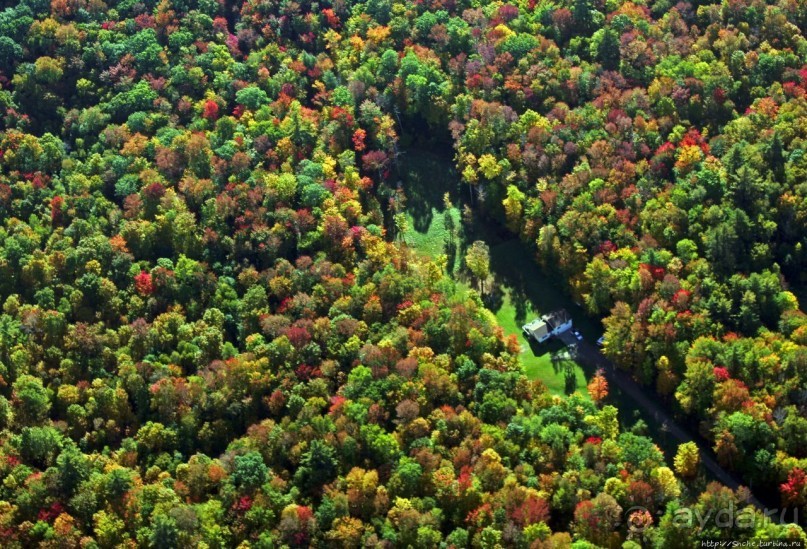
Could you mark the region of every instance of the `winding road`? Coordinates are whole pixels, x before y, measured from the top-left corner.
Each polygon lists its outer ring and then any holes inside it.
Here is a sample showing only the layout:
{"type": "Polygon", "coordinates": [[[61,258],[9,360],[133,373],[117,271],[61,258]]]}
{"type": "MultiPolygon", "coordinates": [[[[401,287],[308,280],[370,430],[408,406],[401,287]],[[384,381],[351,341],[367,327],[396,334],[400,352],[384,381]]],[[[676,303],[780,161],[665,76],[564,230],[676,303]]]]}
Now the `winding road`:
{"type": "MultiPolygon", "coordinates": [[[[572,300],[562,290],[558,282],[545,275],[534,261],[513,260],[534,257],[534,253],[507,230],[488,219],[483,222],[475,216],[470,224],[464,225],[466,244],[475,239],[483,240],[491,247],[491,272],[498,283],[516,292],[517,300],[530,301],[536,311],[548,311],[564,307],[571,312],[575,312],[572,300]]],[[[742,485],[740,480],[718,463],[709,444],[698,437],[694,436],[674,418],[652,392],[643,387],[601,354],[597,347],[585,341],[578,342],[570,330],[559,337],[568,346],[576,348],[578,362],[587,366],[593,371],[602,367],[611,386],[619,389],[636,406],[630,406],[641,414],[647,423],[663,428],[664,434],[679,444],[692,441],[699,447],[702,465],[713,479],[736,491],[742,485]]],[[[407,168],[401,172],[406,181],[407,197],[407,210],[413,215],[415,231],[427,236],[435,212],[445,212],[444,193],[450,191],[455,201],[461,201],[464,188],[449,157],[428,148],[411,150],[407,168]],[[445,174],[445,185],[433,185],[435,172],[445,174]]],[[[599,331],[599,323],[585,319],[578,313],[574,319],[590,324],[584,331],[590,336],[599,331]]],[[[748,490],[747,502],[763,512],[766,506],[748,490]]]]}
{"type": "MultiPolygon", "coordinates": [[[[570,331],[566,331],[558,337],[571,349],[576,348],[576,359],[587,363],[595,368],[602,369],[609,384],[615,385],[635,401],[647,418],[651,418],[653,422],[664,426],[669,434],[680,443],[693,442],[699,447],[702,466],[708,470],[716,480],[735,491],[743,486],[737,478],[718,463],[711,449],[700,440],[693,436],[666,411],[662,405],[648,397],[645,390],[630,375],[619,369],[599,351],[596,347],[585,341],[578,341],[570,331]]],[[[749,496],[747,502],[763,512],[766,507],[748,490],[749,496]]]]}

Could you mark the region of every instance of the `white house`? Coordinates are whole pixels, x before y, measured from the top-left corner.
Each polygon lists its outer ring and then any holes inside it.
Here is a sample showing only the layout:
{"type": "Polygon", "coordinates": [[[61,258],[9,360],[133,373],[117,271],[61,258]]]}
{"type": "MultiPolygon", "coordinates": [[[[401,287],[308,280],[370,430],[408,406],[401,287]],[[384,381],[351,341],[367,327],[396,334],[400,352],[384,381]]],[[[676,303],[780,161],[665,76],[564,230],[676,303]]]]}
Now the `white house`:
{"type": "Polygon", "coordinates": [[[546,322],[553,336],[557,336],[566,331],[572,328],[573,322],[571,317],[565,309],[560,309],[542,317],[546,322]]]}
{"type": "Polygon", "coordinates": [[[565,309],[560,309],[536,319],[525,325],[522,328],[526,336],[532,338],[541,343],[553,336],[557,336],[572,328],[573,323],[571,317],[565,309]]]}

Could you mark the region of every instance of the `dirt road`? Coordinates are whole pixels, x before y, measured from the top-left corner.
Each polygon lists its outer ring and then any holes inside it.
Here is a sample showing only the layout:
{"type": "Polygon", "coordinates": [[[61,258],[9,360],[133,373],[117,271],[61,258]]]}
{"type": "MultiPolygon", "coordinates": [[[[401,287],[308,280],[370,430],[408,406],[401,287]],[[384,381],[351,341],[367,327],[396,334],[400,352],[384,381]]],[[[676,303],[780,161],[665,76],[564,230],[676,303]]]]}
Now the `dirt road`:
{"type": "MultiPolygon", "coordinates": [[[[585,341],[578,341],[571,332],[567,331],[559,337],[576,351],[576,359],[596,368],[601,368],[604,372],[609,384],[614,385],[627,394],[638,404],[646,418],[645,421],[663,425],[670,436],[677,440],[679,444],[692,441],[699,447],[701,458],[701,463],[713,476],[717,480],[734,491],[742,485],[736,476],[725,469],[718,463],[711,448],[706,445],[697,437],[693,437],[690,432],[670,415],[655,395],[648,395],[648,391],[640,385],[627,373],[619,369],[601,353],[597,347],[585,341]]],[[[765,506],[749,491],[750,496],[748,502],[760,510],[764,510],[765,506]]]]}

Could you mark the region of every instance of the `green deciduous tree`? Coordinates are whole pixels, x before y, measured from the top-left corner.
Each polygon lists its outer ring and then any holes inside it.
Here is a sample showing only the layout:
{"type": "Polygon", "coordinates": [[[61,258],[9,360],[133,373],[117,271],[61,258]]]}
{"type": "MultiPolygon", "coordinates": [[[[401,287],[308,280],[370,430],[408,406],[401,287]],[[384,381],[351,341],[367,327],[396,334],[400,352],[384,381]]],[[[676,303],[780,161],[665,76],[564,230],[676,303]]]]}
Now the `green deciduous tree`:
{"type": "Polygon", "coordinates": [[[490,253],[488,245],[482,241],[476,241],[469,247],[465,257],[466,265],[478,282],[481,291],[484,291],[484,284],[490,274],[490,253]]]}

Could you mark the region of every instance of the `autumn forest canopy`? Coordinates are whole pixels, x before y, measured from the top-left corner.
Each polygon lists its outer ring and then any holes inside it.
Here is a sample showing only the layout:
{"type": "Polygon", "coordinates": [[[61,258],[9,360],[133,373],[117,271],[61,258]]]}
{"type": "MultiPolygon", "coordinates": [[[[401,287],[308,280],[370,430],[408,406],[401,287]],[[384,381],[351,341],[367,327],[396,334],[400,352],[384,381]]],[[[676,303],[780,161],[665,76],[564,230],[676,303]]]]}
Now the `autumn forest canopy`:
{"type": "Polygon", "coordinates": [[[643,422],[624,422],[601,373],[589,380],[589,394],[558,395],[525,374],[523,342],[503,329],[487,306],[489,247],[477,239],[460,258],[471,285],[457,278],[443,255],[423,254],[403,236],[412,192],[402,174],[426,148],[444,156],[454,175],[434,170],[426,184],[443,193],[460,186],[464,224],[471,218],[522,244],[532,260],[604,328],[604,356],[693,432],[718,465],[767,501],[807,519],[807,315],[799,308],[807,299],[807,6],[801,0],[323,0],[24,0],[0,2],[0,546],[9,548],[350,547],[691,548],[706,540],[807,540],[799,524],[765,519],[745,488],[732,489],[712,481],[699,465],[703,453],[694,442],[664,453],[643,422]],[[714,515],[730,507],[736,519],[720,525],[714,515]]]}

